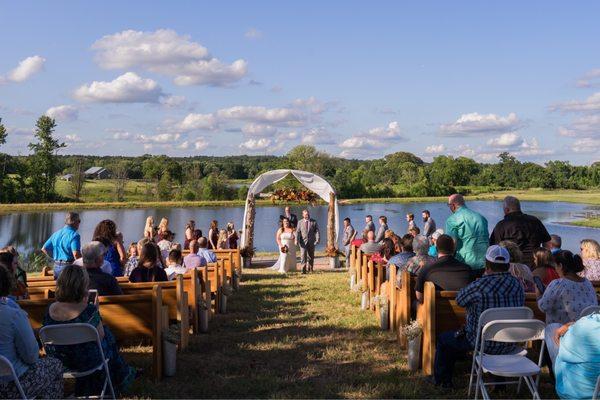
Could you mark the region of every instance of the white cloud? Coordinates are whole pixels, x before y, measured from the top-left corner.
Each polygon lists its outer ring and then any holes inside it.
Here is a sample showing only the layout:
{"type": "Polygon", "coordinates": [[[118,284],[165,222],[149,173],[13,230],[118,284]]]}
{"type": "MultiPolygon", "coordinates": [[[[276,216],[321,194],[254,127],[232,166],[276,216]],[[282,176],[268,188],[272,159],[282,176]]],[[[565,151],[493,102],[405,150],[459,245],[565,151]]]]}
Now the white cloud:
{"type": "Polygon", "coordinates": [[[537,139],[533,138],[528,141],[524,140],[517,150],[510,153],[516,156],[523,158],[538,158],[542,156],[546,156],[550,155],[555,154],[555,150],[541,148],[537,139]]]}
{"type": "Polygon", "coordinates": [[[45,115],[58,121],[61,122],[73,121],[78,119],[79,111],[75,106],[67,105],[61,105],[59,106],[51,107],[46,111],[45,115]]]}
{"type": "Polygon", "coordinates": [[[65,139],[67,142],[68,143],[77,143],[82,141],[82,140],[80,136],[76,134],[67,134],[66,136],[65,134],[65,139]]]}
{"type": "Polygon", "coordinates": [[[7,133],[8,135],[25,136],[30,136],[34,134],[34,130],[32,129],[27,129],[12,127],[6,127],[7,133]]]}
{"type": "Polygon", "coordinates": [[[164,106],[168,108],[177,108],[182,106],[186,104],[186,98],[183,96],[182,96],[171,95],[163,97],[160,101],[160,103],[164,106]]]}
{"type": "Polygon", "coordinates": [[[570,137],[600,137],[600,114],[596,115],[585,115],[574,120],[566,127],[562,126],[558,128],[558,131],[561,136],[570,137]]]}
{"type": "Polygon", "coordinates": [[[221,109],[216,112],[216,116],[219,120],[228,121],[233,121],[235,120],[252,122],[262,124],[278,124],[290,126],[296,126],[305,122],[306,116],[301,110],[290,108],[269,108],[262,106],[235,106],[229,108],[221,109]]]}
{"type": "Polygon", "coordinates": [[[591,154],[593,153],[598,154],[600,151],[600,138],[583,138],[577,140],[572,144],[571,148],[574,152],[579,153],[587,153],[591,154]]]}
{"type": "Polygon", "coordinates": [[[596,92],[584,100],[578,101],[572,101],[561,103],[551,106],[551,110],[556,110],[564,112],[593,112],[600,111],[600,92],[596,92]]]}
{"type": "Polygon", "coordinates": [[[600,86],[600,81],[595,80],[600,78],[600,68],[599,68],[591,70],[587,73],[581,78],[576,82],[576,86],[582,88],[589,88],[596,87],[600,86]]]}
{"type": "Polygon", "coordinates": [[[133,137],[134,136],[130,132],[118,129],[112,129],[108,131],[113,133],[111,137],[115,140],[127,140],[133,137]]]}
{"type": "Polygon", "coordinates": [[[488,140],[487,144],[494,148],[511,148],[523,144],[524,142],[520,135],[515,132],[511,132],[509,133],[505,133],[496,138],[488,140]]]}
{"type": "Polygon", "coordinates": [[[208,114],[190,113],[180,122],[176,124],[175,128],[181,131],[187,132],[197,130],[211,130],[215,129],[217,125],[217,121],[213,114],[208,114]]]}
{"type": "Polygon", "coordinates": [[[302,134],[302,140],[301,140],[303,144],[318,145],[331,145],[336,144],[331,135],[325,128],[321,127],[313,128],[302,134]]]}
{"type": "Polygon", "coordinates": [[[250,139],[242,143],[239,147],[242,149],[250,151],[262,151],[268,149],[271,145],[272,141],[269,139],[263,138],[259,138],[261,139],[250,139]]]}
{"type": "Polygon", "coordinates": [[[40,56],[34,56],[28,57],[19,62],[18,66],[9,72],[6,77],[0,76],[0,84],[6,82],[11,82],[18,83],[23,82],[27,80],[42,70],[44,66],[46,59],[40,56]]]}
{"type": "Polygon", "coordinates": [[[374,139],[363,137],[354,136],[344,140],[340,145],[341,148],[346,149],[380,149],[386,146],[383,142],[374,139]]]}
{"type": "Polygon", "coordinates": [[[513,131],[520,126],[520,121],[515,113],[510,113],[505,117],[494,114],[480,114],[475,112],[461,115],[455,122],[447,124],[440,125],[440,134],[447,136],[472,136],[493,134],[513,131]]]}
{"type": "Polygon", "coordinates": [[[209,144],[205,139],[201,138],[202,139],[199,139],[194,142],[194,146],[195,150],[200,151],[206,149],[209,145],[209,144]]]}
{"type": "Polygon", "coordinates": [[[254,123],[247,123],[241,129],[244,134],[251,136],[272,136],[277,134],[277,128],[271,125],[260,124],[254,123]]]}
{"type": "Polygon", "coordinates": [[[444,144],[441,144],[437,145],[431,145],[426,147],[425,152],[425,153],[430,154],[439,154],[443,153],[446,149],[444,144]]]}
{"type": "Polygon", "coordinates": [[[143,143],[150,144],[154,143],[159,144],[171,144],[177,141],[182,136],[178,133],[163,133],[159,134],[153,135],[148,135],[140,134],[135,136],[136,141],[143,143]]]}
{"type": "Polygon", "coordinates": [[[174,30],[166,29],[160,29],[153,32],[147,32],[128,30],[105,36],[98,40],[92,45],[92,49],[96,51],[96,61],[102,67],[108,69],[124,69],[134,67],[139,67],[149,71],[173,77],[174,83],[178,85],[201,85],[220,86],[229,85],[238,81],[247,74],[247,64],[245,60],[239,59],[229,64],[224,63],[212,56],[206,48],[200,44],[191,40],[189,35],[179,35],[174,30]]]}
{"type": "Polygon", "coordinates": [[[145,79],[132,72],[128,72],[109,82],[103,81],[94,81],[90,84],[84,84],[74,91],[74,97],[78,100],[85,102],[116,103],[157,103],[164,94],[157,82],[151,79],[145,79]]]}
{"type": "Polygon", "coordinates": [[[245,34],[244,36],[248,39],[254,40],[259,39],[263,37],[263,33],[257,29],[255,28],[250,28],[245,34]]]}
{"type": "Polygon", "coordinates": [[[382,140],[394,139],[398,139],[402,138],[401,133],[400,126],[397,121],[391,121],[387,127],[378,127],[370,129],[367,134],[372,137],[382,140]]]}

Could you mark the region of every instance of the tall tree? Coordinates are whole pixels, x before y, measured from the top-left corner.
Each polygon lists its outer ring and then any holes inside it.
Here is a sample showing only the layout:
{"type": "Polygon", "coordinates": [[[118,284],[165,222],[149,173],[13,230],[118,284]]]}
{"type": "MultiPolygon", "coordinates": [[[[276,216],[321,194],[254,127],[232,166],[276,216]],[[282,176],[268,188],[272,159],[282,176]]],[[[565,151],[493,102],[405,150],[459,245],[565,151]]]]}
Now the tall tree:
{"type": "MultiPolygon", "coordinates": [[[[6,196],[4,188],[4,181],[6,173],[6,166],[7,158],[4,154],[0,153],[0,202],[2,202],[6,196]]],[[[0,145],[6,144],[7,132],[5,127],[2,123],[2,118],[0,118],[0,145]]]]}
{"type": "Polygon", "coordinates": [[[113,175],[115,190],[115,195],[116,201],[120,202],[125,200],[125,189],[128,177],[129,168],[130,164],[128,161],[120,161],[109,167],[113,175]]]}
{"type": "Polygon", "coordinates": [[[72,175],[70,183],[71,194],[79,201],[83,190],[85,182],[85,171],[83,162],[83,158],[79,157],[75,159],[71,174],[72,175]]]}
{"type": "Polygon", "coordinates": [[[55,189],[56,175],[59,171],[59,165],[56,154],[59,149],[66,147],[65,143],[60,142],[52,136],[57,125],[54,119],[44,115],[39,118],[36,123],[36,130],[34,136],[37,140],[37,142],[29,144],[29,148],[33,153],[30,159],[30,184],[35,198],[39,201],[46,202],[52,199],[55,195],[55,189]]]}

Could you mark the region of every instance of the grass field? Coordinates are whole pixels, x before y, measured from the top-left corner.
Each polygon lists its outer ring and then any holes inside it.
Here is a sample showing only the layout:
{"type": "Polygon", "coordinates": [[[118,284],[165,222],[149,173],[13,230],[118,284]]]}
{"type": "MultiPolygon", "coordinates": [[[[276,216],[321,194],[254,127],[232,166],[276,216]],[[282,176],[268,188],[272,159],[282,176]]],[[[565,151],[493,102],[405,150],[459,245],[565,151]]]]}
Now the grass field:
{"type": "MultiPolygon", "coordinates": [[[[149,371],[133,385],[128,396],[139,398],[441,398],[465,398],[466,390],[441,390],[427,383],[423,376],[407,371],[405,353],[397,344],[395,334],[381,331],[372,312],[359,310],[358,294],[348,291],[348,274],[343,272],[317,272],[311,275],[291,274],[282,277],[266,269],[246,269],[241,289],[228,302],[229,313],[217,316],[211,322],[210,333],[192,337],[189,350],[178,355],[178,371],[175,377],[155,383],[149,378],[150,357],[149,348],[125,348],[127,358],[135,365],[145,367],[149,371]]],[[[465,387],[468,382],[468,364],[464,362],[458,365],[457,387],[465,387]]],[[[543,384],[543,397],[555,397],[552,386],[543,384]]],[[[509,390],[504,397],[515,397],[515,393],[509,390]]],[[[526,390],[520,394],[526,398],[526,390]]]]}

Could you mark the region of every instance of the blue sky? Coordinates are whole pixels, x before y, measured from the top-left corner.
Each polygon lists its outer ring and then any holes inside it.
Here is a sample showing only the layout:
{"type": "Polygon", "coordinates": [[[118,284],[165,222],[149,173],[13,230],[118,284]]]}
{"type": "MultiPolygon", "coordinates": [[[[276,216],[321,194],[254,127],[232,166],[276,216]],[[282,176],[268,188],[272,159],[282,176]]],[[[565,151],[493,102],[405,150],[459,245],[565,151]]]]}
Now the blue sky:
{"type": "Polygon", "coordinates": [[[69,144],[64,153],[138,155],[143,153],[177,155],[283,154],[298,143],[310,143],[331,154],[354,158],[378,158],[394,151],[410,151],[428,160],[438,154],[463,155],[482,161],[494,161],[497,154],[507,150],[523,160],[565,159],[580,165],[600,160],[600,3],[592,1],[570,2],[371,2],[183,2],[106,1],[93,3],[69,1],[37,2],[0,2],[0,35],[3,39],[0,61],[0,116],[9,130],[9,141],[1,150],[13,154],[26,154],[36,117],[45,113],[58,119],[57,135],[69,144]]]}

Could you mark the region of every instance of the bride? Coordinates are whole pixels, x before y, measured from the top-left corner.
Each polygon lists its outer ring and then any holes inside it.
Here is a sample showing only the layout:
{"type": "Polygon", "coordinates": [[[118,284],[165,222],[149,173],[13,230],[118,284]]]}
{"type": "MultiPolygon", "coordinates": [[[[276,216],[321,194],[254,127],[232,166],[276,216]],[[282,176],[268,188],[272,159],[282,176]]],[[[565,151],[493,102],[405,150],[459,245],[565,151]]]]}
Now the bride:
{"type": "Polygon", "coordinates": [[[277,230],[276,239],[280,253],[279,258],[275,265],[271,268],[281,273],[284,273],[296,270],[296,256],[295,235],[295,231],[291,226],[288,218],[282,218],[282,227],[277,230]]]}

